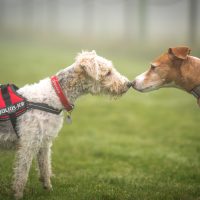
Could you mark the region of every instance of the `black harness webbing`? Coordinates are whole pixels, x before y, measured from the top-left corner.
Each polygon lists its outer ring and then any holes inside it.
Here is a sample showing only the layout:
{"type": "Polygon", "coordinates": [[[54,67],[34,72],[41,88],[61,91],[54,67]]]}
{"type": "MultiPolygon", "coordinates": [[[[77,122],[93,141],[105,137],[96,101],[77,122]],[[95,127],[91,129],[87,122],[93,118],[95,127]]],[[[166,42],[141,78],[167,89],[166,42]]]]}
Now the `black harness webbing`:
{"type": "Polygon", "coordinates": [[[59,110],[52,107],[46,104],[42,103],[27,102],[28,108],[32,109],[36,109],[40,110],[54,114],[59,115],[62,111],[63,110],[59,110]]]}

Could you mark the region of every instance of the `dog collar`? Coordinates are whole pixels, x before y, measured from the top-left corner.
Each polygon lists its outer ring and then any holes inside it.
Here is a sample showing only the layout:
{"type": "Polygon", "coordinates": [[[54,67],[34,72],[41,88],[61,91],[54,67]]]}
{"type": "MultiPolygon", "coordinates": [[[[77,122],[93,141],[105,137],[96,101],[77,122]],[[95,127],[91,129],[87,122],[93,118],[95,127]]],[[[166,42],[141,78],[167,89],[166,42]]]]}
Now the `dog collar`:
{"type": "Polygon", "coordinates": [[[62,104],[67,111],[67,112],[71,112],[73,110],[74,106],[74,105],[70,103],[66,96],[65,96],[58,80],[57,76],[52,76],[51,78],[51,82],[54,89],[62,104]]]}
{"type": "Polygon", "coordinates": [[[200,98],[200,85],[199,85],[195,87],[189,92],[198,99],[200,98]]]}

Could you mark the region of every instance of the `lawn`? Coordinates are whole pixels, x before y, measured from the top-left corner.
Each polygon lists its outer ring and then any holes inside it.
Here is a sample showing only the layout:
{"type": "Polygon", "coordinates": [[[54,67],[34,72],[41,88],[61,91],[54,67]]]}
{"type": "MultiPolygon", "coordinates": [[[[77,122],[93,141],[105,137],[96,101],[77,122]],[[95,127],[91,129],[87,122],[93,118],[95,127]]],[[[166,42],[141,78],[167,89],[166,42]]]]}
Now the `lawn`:
{"type": "MultiPolygon", "coordinates": [[[[64,124],[63,128],[53,145],[52,163],[54,175],[52,179],[53,189],[50,193],[43,190],[38,180],[35,161],[33,164],[25,191],[24,199],[31,200],[100,200],[168,200],[176,199],[187,200],[200,199],[200,141],[199,126],[200,118],[199,109],[194,98],[190,95],[176,89],[165,89],[146,94],[139,93],[131,89],[128,93],[116,101],[104,97],[84,96],[77,101],[75,110],[72,115],[73,121],[72,125],[64,124]]],[[[13,82],[20,86],[29,83],[36,82],[45,77],[54,74],[60,69],[71,64],[78,51],[78,47],[72,48],[47,45],[14,43],[10,42],[1,42],[0,51],[0,83],[13,82]]],[[[131,79],[146,68],[151,60],[148,56],[144,59],[132,57],[131,52],[123,53],[97,48],[99,54],[113,60],[117,69],[131,79]]],[[[14,157],[14,151],[0,150],[0,199],[5,200],[12,199],[10,187],[12,178],[12,168],[14,157]]],[[[158,51],[154,55],[162,52],[158,51]]]]}

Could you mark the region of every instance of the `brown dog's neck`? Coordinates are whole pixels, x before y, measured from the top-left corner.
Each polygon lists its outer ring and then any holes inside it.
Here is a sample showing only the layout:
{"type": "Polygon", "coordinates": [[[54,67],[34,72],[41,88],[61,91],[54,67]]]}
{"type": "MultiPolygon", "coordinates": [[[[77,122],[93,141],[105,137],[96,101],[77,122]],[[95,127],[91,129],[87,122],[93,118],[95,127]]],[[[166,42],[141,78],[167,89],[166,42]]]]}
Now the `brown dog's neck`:
{"type": "Polygon", "coordinates": [[[182,89],[187,91],[188,92],[189,92],[194,88],[199,85],[200,85],[200,59],[192,56],[188,56],[187,59],[182,62],[180,68],[176,70],[179,70],[177,80],[175,80],[176,85],[182,89]]]}

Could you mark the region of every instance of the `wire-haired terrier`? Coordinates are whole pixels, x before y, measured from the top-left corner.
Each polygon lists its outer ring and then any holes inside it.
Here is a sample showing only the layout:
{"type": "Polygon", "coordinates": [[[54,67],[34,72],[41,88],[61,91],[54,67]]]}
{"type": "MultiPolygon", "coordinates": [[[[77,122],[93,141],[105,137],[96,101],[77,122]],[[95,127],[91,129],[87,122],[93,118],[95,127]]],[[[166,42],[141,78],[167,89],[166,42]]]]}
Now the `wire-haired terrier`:
{"type": "MultiPolygon", "coordinates": [[[[90,52],[83,52],[78,55],[74,63],[70,66],[60,71],[54,76],[42,80],[38,83],[24,86],[14,92],[15,98],[25,98],[25,104],[13,105],[8,109],[1,110],[7,114],[10,120],[0,122],[0,145],[17,146],[16,160],[14,170],[14,178],[13,187],[15,198],[19,199],[23,197],[23,192],[33,158],[36,154],[40,173],[40,179],[42,182],[45,189],[52,189],[50,178],[52,174],[51,169],[51,148],[53,139],[58,135],[63,123],[63,114],[62,110],[66,110],[69,114],[72,110],[76,99],[85,94],[100,95],[108,95],[114,97],[118,97],[125,93],[131,86],[131,82],[125,77],[120,74],[113,66],[112,62],[104,58],[97,55],[95,51],[90,52]],[[25,105],[27,105],[27,110],[20,114],[20,109],[25,105]],[[18,109],[19,116],[16,111],[14,115],[8,111],[18,109]]],[[[11,85],[5,89],[12,91],[11,85]]],[[[70,113],[67,118],[70,120],[70,113]]],[[[2,118],[7,116],[2,114],[2,118]]]]}

